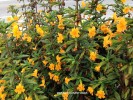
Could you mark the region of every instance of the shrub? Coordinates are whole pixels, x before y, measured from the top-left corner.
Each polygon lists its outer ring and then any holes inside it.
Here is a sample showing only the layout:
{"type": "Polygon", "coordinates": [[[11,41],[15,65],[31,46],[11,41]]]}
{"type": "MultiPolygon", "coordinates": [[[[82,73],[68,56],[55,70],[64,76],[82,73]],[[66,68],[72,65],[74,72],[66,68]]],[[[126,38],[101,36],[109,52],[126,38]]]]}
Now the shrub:
{"type": "Polygon", "coordinates": [[[101,99],[110,100],[128,100],[133,98],[133,91],[132,86],[133,78],[133,23],[132,16],[131,12],[133,8],[125,4],[125,0],[114,0],[115,4],[107,4],[105,5],[101,2],[104,0],[97,0],[85,1],[75,0],[75,7],[71,7],[65,8],[65,0],[46,0],[45,2],[42,0],[34,1],[36,0],[30,0],[28,5],[22,5],[22,15],[18,17],[19,13],[19,9],[13,6],[9,6],[9,11],[12,12],[12,17],[9,17],[7,23],[3,22],[0,23],[0,34],[1,32],[0,41],[0,84],[0,98],[3,100],[43,100],[47,99],[54,100],[62,100],[60,99],[69,100],[91,100],[97,100],[101,99]],[[109,17],[105,16],[108,9],[112,10],[115,13],[109,17]],[[37,11],[37,4],[45,8],[41,11],[37,11]],[[55,10],[53,9],[56,5],[59,9],[55,10]],[[24,22],[19,23],[20,18],[24,22]]]}

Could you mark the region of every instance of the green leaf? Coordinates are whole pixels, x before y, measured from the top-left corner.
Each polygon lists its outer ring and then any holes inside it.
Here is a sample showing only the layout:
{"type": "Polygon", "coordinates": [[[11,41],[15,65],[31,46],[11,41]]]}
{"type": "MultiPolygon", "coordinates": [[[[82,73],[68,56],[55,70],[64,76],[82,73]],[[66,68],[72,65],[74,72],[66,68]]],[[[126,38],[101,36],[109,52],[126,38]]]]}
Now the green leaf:
{"type": "Polygon", "coordinates": [[[118,92],[115,91],[115,94],[114,92],[116,100],[121,100],[121,98],[118,92]]]}

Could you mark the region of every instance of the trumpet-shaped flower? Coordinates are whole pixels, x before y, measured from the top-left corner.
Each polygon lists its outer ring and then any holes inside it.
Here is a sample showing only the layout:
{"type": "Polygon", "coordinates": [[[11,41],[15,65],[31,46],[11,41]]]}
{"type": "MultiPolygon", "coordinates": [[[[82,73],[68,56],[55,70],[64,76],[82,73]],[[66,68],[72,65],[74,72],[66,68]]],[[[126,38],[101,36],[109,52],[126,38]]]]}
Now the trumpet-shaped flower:
{"type": "Polygon", "coordinates": [[[25,91],[24,87],[20,82],[16,87],[15,92],[19,94],[23,93],[25,91]]]}
{"type": "Polygon", "coordinates": [[[99,90],[98,92],[97,90],[96,96],[100,99],[104,99],[105,98],[105,94],[103,90],[99,90]]]}
{"type": "Polygon", "coordinates": [[[79,29],[77,28],[73,28],[70,33],[70,34],[72,37],[73,38],[78,38],[80,36],[79,33],[79,29]]]}
{"type": "Polygon", "coordinates": [[[97,11],[99,12],[103,10],[103,8],[101,4],[98,4],[96,8],[97,11]]]}
{"type": "Polygon", "coordinates": [[[89,33],[88,35],[91,39],[92,38],[96,35],[96,28],[93,26],[92,28],[88,29],[89,33]]]}
{"type": "Polygon", "coordinates": [[[84,91],[85,90],[84,85],[85,84],[80,83],[77,88],[78,91],[84,91]]]}
{"type": "Polygon", "coordinates": [[[88,87],[87,91],[92,95],[93,95],[93,93],[94,89],[92,87],[88,87]]]}
{"type": "Polygon", "coordinates": [[[57,41],[58,43],[62,43],[64,38],[62,34],[60,33],[58,33],[57,41]]]}

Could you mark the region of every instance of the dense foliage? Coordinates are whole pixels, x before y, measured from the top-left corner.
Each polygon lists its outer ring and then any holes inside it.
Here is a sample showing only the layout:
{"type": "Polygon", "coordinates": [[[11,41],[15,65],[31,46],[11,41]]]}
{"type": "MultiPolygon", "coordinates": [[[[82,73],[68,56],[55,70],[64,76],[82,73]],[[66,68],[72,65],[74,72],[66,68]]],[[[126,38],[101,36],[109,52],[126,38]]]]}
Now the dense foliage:
{"type": "Polygon", "coordinates": [[[101,99],[110,100],[131,100],[133,97],[133,18],[132,11],[133,13],[133,8],[126,4],[125,5],[126,0],[114,0],[115,4],[102,4],[103,0],[87,0],[85,1],[75,0],[75,6],[65,7],[65,0],[29,0],[29,4],[25,4],[25,0],[17,0],[24,3],[22,7],[14,6],[10,6],[8,10],[11,12],[12,16],[7,18],[6,22],[2,21],[0,23],[0,92],[0,96],[1,100],[43,100],[47,99],[52,100],[97,100],[101,99]],[[111,11],[114,13],[108,17],[106,15],[107,11],[111,11]],[[42,9],[43,10],[39,10],[38,7],[42,9]]]}

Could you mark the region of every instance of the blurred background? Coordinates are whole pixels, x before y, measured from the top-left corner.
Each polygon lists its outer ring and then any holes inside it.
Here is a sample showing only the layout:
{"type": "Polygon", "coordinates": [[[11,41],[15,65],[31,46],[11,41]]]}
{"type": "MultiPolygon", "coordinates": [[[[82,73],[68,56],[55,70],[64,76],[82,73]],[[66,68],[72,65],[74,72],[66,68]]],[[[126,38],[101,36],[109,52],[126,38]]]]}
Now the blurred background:
{"type": "MultiPolygon", "coordinates": [[[[22,5],[22,1],[20,4],[17,0],[0,0],[0,18],[4,18],[5,20],[6,17],[12,15],[9,13],[7,13],[7,9],[9,5],[13,5],[20,6],[22,5]]],[[[65,0],[66,4],[66,7],[75,5],[75,1],[73,0],[65,0]]],[[[110,4],[114,3],[113,0],[104,0],[104,4],[110,4]]],[[[133,6],[133,0],[127,0],[126,4],[131,5],[129,6],[133,6]]],[[[109,16],[113,13],[110,11],[109,11],[107,12],[107,16],[109,16]]],[[[28,1],[25,0],[25,4],[28,4],[28,1]]],[[[41,9],[41,8],[40,7],[40,9],[41,9]]]]}

